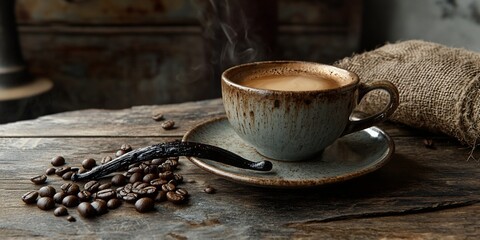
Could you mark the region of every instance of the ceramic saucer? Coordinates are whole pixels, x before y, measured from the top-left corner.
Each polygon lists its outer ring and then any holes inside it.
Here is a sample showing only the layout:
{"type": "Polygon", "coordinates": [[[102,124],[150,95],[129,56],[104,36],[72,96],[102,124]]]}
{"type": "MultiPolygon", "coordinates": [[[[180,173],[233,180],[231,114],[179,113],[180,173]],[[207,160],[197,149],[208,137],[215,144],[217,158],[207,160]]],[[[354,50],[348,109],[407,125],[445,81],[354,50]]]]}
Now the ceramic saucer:
{"type": "Polygon", "coordinates": [[[268,160],[273,163],[273,169],[268,172],[262,172],[242,169],[209,160],[196,157],[188,157],[189,160],[202,169],[231,181],[257,186],[287,188],[298,187],[310,187],[348,180],[376,170],[383,166],[390,158],[394,151],[394,144],[391,138],[383,131],[375,126],[340,138],[324,150],[322,154],[309,160],[293,162],[271,160],[262,156],[251,146],[240,138],[231,127],[228,121],[225,117],[210,120],[197,126],[191,130],[183,137],[183,141],[199,142],[216,146],[233,152],[245,158],[253,161],[268,160]]]}

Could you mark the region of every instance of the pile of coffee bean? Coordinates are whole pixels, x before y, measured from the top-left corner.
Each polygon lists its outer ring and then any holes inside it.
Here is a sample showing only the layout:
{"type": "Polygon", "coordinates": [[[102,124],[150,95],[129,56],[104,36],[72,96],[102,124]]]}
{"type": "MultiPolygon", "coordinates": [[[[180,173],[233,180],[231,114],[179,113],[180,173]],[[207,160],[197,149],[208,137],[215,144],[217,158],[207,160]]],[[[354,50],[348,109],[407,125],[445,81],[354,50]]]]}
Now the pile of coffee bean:
{"type": "MultiPolygon", "coordinates": [[[[92,180],[84,183],[71,181],[72,175],[76,172],[80,173],[88,171],[98,165],[94,158],[88,158],[82,161],[82,167],[75,167],[65,166],[65,159],[59,156],[53,158],[51,162],[52,167],[47,169],[44,174],[31,178],[32,182],[37,185],[48,184],[47,177],[56,175],[66,181],[57,189],[50,185],[43,186],[38,190],[29,191],[22,196],[22,200],[27,204],[36,204],[41,210],[49,210],[54,209],[54,216],[68,216],[67,221],[75,221],[74,216],[69,216],[68,209],[76,207],[78,212],[82,217],[89,218],[104,214],[121,206],[123,202],[134,204],[135,209],[141,213],[155,210],[155,203],[164,202],[170,202],[174,204],[182,204],[188,201],[189,197],[188,191],[180,186],[183,182],[183,176],[176,172],[179,162],[179,157],[160,158],[130,165],[124,172],[118,172],[109,178],[98,181],[92,180]]],[[[116,158],[132,150],[131,145],[123,144],[115,153],[116,158]]],[[[108,156],[101,160],[102,165],[114,159],[108,156]]],[[[213,191],[204,191],[210,193],[213,191]]]]}

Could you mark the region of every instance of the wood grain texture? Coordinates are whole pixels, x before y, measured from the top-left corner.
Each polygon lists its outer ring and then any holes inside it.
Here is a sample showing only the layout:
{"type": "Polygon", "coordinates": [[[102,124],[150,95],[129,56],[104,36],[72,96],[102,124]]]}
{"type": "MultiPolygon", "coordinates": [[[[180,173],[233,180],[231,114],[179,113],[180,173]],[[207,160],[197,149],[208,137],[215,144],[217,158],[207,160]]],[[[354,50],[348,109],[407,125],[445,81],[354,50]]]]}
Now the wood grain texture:
{"type": "Polygon", "coordinates": [[[29,65],[30,72],[36,76],[48,76],[54,83],[54,88],[38,106],[45,108],[51,112],[56,112],[74,109],[95,108],[103,108],[118,109],[130,106],[150,104],[161,104],[196,100],[217,97],[221,94],[212,90],[212,86],[218,84],[219,80],[212,78],[209,72],[210,64],[205,62],[203,41],[199,31],[194,33],[188,32],[175,33],[169,32],[114,32],[109,34],[106,28],[97,33],[72,32],[68,33],[42,33],[30,32],[23,34],[21,42],[25,58],[29,65]]]}
{"type": "MultiPolygon", "coordinates": [[[[205,3],[210,4],[203,0],[198,1],[180,0],[173,1],[163,0],[145,0],[141,1],[121,0],[106,0],[100,1],[78,0],[17,0],[16,13],[18,21],[21,25],[56,24],[74,24],[105,25],[162,24],[198,24],[198,14],[202,11],[205,3]]],[[[350,24],[345,14],[350,14],[349,7],[360,3],[360,1],[344,0],[340,1],[322,0],[313,2],[308,0],[277,0],[279,9],[271,7],[270,11],[278,11],[280,24],[312,24],[346,26],[350,24]]]]}
{"type": "Polygon", "coordinates": [[[307,239],[311,238],[324,239],[429,239],[477,239],[480,231],[480,222],[478,216],[480,213],[480,205],[477,204],[460,208],[448,209],[442,211],[417,214],[413,217],[404,215],[396,216],[381,217],[373,219],[371,218],[357,219],[324,223],[313,222],[307,223],[294,223],[287,226],[294,228],[295,232],[291,237],[307,239]]]}
{"type": "Polygon", "coordinates": [[[180,137],[193,126],[213,117],[224,115],[223,105],[220,99],[210,100],[177,104],[154,106],[138,106],[127,109],[119,110],[108,110],[94,109],[62,113],[41,117],[35,120],[29,121],[22,121],[3,125],[0,129],[0,136],[66,136],[108,136],[112,137],[125,136],[175,136],[180,137]],[[176,128],[169,130],[165,130],[160,126],[161,122],[154,121],[151,116],[155,113],[162,113],[166,119],[175,121],[176,128]]]}
{"type": "Polygon", "coordinates": [[[67,1],[65,0],[17,0],[16,12],[18,20],[20,24],[50,24],[54,23],[59,24],[89,24],[93,25],[104,24],[164,24],[195,23],[197,19],[196,13],[198,11],[193,1],[183,0],[172,1],[160,0],[147,0],[141,1],[119,0],[88,1],[80,0],[67,1]]]}
{"type": "MultiPolygon", "coordinates": [[[[0,137],[45,137],[68,136],[108,136],[112,137],[125,136],[137,137],[144,136],[172,136],[181,137],[189,130],[196,125],[213,118],[225,115],[223,104],[221,99],[207,100],[177,104],[140,106],[136,106],[131,108],[118,110],[112,110],[92,109],[60,113],[44,116],[34,120],[22,121],[2,125],[0,128],[0,137]],[[164,119],[174,120],[177,127],[171,130],[165,130],[161,128],[161,121],[157,122],[152,119],[153,113],[160,113],[164,114],[164,119]]],[[[380,125],[390,136],[416,136],[426,138],[437,138],[444,139],[444,136],[417,130],[390,123],[385,123],[380,125]]]]}
{"type": "MultiPolygon", "coordinates": [[[[156,204],[156,211],[146,214],[137,213],[130,204],[125,204],[119,209],[94,219],[82,219],[73,208],[68,210],[77,219],[77,223],[69,223],[63,218],[54,217],[52,212],[41,211],[36,206],[26,206],[19,198],[28,190],[40,188],[30,183],[29,178],[44,172],[53,156],[63,155],[69,165],[78,165],[86,157],[100,158],[112,154],[122,143],[130,143],[134,148],[180,138],[183,132],[190,128],[200,119],[223,114],[220,100],[208,101],[161,106],[145,106],[119,111],[88,110],[54,115],[35,120],[0,126],[0,207],[0,233],[1,237],[92,238],[159,238],[163,239],[236,238],[347,238],[370,239],[375,238],[398,239],[475,239],[479,237],[480,190],[478,161],[468,159],[470,151],[448,138],[434,137],[435,149],[425,148],[423,139],[434,135],[423,133],[417,136],[398,126],[390,125],[390,132],[402,133],[393,137],[396,144],[396,151],[390,162],[378,171],[350,181],[317,188],[291,190],[267,189],[236,184],[209,174],[182,158],[179,173],[192,182],[183,185],[192,195],[188,204],[179,206],[167,203],[156,204]],[[172,134],[161,131],[148,135],[157,123],[153,121],[151,126],[140,115],[153,110],[170,110],[183,125],[172,134]],[[112,124],[102,116],[115,115],[125,121],[112,124]],[[202,191],[208,185],[217,189],[217,194],[208,195],[202,191]],[[8,137],[16,131],[22,133],[14,137],[8,137]],[[80,135],[82,127],[87,134],[80,135]]],[[[48,183],[58,188],[62,182],[58,177],[49,177],[48,183]]],[[[479,152],[474,152],[474,157],[479,157],[479,152]]]]}

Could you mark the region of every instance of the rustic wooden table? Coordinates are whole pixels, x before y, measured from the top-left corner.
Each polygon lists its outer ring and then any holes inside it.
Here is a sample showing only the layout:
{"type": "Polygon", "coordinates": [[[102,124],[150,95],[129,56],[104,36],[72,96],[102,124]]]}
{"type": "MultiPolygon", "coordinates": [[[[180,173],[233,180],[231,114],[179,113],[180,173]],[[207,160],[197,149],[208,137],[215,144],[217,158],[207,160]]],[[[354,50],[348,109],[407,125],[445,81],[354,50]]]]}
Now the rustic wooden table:
{"type": "MultiPolygon", "coordinates": [[[[450,138],[418,131],[392,124],[384,124],[379,126],[394,138],[396,146],[396,153],[388,164],[376,172],[345,182],[317,188],[289,190],[257,188],[229,182],[196,167],[185,158],[181,158],[181,172],[188,181],[184,186],[192,195],[186,205],[174,205],[168,202],[156,204],[155,211],[144,214],[136,212],[131,204],[125,204],[118,209],[93,219],[84,219],[73,209],[68,210],[78,221],[73,223],[66,221],[65,217],[55,217],[51,211],[43,211],[34,206],[24,204],[20,198],[27,191],[40,188],[29,181],[30,177],[43,173],[53,156],[63,155],[69,165],[79,165],[84,158],[91,157],[97,159],[113,153],[123,142],[139,147],[181,138],[184,133],[200,122],[224,114],[221,101],[217,99],[205,101],[161,106],[141,106],[123,110],[87,110],[63,113],[0,126],[0,238],[12,237],[29,238],[36,237],[59,238],[122,238],[194,239],[205,238],[351,238],[370,239],[374,238],[453,239],[477,239],[480,235],[480,162],[469,157],[470,149],[463,147],[450,138]],[[152,121],[151,114],[158,111],[164,113],[166,118],[174,120],[179,128],[167,131],[162,129],[159,122],[152,121]],[[423,141],[426,137],[434,140],[435,149],[425,148],[423,141]],[[209,185],[217,189],[217,194],[206,194],[202,190],[209,185]]],[[[58,188],[63,181],[58,178],[49,178],[48,183],[58,188]]]]}

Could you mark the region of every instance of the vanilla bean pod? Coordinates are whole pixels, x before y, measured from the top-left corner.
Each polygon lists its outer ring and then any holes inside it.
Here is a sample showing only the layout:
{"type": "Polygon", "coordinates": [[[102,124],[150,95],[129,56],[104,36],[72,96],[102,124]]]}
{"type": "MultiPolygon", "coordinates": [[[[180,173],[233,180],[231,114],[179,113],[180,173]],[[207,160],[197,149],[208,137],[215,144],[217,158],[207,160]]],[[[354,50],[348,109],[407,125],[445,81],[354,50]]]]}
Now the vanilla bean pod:
{"type": "Polygon", "coordinates": [[[236,167],[253,170],[264,171],[268,171],[272,169],[272,163],[268,161],[264,161],[252,162],[224,149],[210,145],[192,142],[184,142],[177,141],[171,142],[162,143],[134,150],[127,153],[103,165],[98,166],[87,172],[79,174],[74,174],[71,179],[75,181],[89,179],[96,179],[135,163],[159,158],[185,156],[193,156],[208,159],[236,167]]]}

